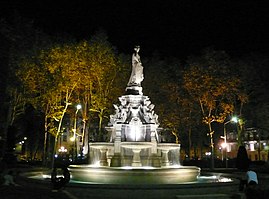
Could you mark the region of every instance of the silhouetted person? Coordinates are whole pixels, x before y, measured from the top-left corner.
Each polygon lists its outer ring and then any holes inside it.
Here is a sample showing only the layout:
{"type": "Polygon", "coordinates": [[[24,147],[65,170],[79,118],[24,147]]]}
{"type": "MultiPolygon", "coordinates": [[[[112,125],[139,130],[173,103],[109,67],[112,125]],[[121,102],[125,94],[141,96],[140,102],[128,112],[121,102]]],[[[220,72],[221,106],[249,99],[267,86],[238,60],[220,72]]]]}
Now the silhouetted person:
{"type": "Polygon", "coordinates": [[[56,176],[58,175],[57,168],[54,168],[51,175],[51,181],[53,185],[53,191],[57,191],[65,186],[70,180],[70,174],[67,168],[66,167],[62,167],[61,170],[62,173],[60,177],[56,176]]]}

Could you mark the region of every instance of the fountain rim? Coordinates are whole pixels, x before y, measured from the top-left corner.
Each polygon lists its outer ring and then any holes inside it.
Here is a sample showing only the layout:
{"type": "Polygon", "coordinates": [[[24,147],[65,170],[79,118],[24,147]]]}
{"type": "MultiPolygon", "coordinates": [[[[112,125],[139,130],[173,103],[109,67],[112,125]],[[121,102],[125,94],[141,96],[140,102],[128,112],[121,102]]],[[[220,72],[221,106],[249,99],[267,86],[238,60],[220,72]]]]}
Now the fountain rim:
{"type": "Polygon", "coordinates": [[[113,170],[146,170],[144,171],[151,170],[163,170],[180,169],[191,169],[189,168],[195,169],[201,171],[201,168],[200,168],[196,166],[187,166],[175,165],[171,166],[153,167],[149,166],[137,167],[128,166],[116,167],[102,166],[98,166],[87,164],[80,164],[74,165],[76,164],[72,164],[67,168],[90,168],[104,170],[108,170],[106,169],[113,170]]]}
{"type": "MultiPolygon", "coordinates": [[[[215,172],[217,171],[211,172],[207,171],[207,172],[203,173],[205,172],[200,173],[201,176],[209,176],[214,175],[222,177],[227,177],[233,180],[229,182],[195,182],[183,183],[173,184],[175,183],[167,184],[118,184],[90,183],[81,183],[77,181],[72,180],[65,186],[77,188],[76,187],[88,189],[86,188],[93,188],[124,189],[146,189],[144,190],[151,189],[172,189],[170,190],[176,189],[180,190],[181,189],[206,188],[210,188],[214,189],[224,187],[238,187],[239,185],[239,179],[236,177],[232,175],[228,175],[227,173],[215,172]]],[[[29,182],[39,183],[43,184],[44,183],[46,184],[51,183],[49,178],[51,171],[51,169],[47,168],[40,168],[38,169],[21,171],[20,176],[24,178],[29,182]]]]}
{"type": "Polygon", "coordinates": [[[75,181],[87,184],[87,183],[92,184],[92,183],[101,184],[163,184],[179,184],[183,183],[196,182],[198,177],[200,174],[200,168],[195,166],[181,166],[173,167],[175,166],[155,167],[109,167],[105,166],[101,167],[95,167],[91,165],[70,165],[68,168],[72,177],[70,178],[75,181]]]}

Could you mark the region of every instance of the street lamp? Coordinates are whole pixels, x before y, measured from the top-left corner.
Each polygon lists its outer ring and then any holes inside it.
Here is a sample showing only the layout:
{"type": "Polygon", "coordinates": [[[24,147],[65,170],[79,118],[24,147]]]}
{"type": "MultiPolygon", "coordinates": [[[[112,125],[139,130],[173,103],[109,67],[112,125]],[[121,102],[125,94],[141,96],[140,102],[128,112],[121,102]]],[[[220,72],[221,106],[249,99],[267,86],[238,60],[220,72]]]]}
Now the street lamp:
{"type": "Polygon", "coordinates": [[[74,123],[73,134],[74,132],[73,137],[70,138],[70,141],[74,142],[73,143],[72,159],[73,161],[74,159],[74,149],[75,151],[75,157],[77,157],[77,147],[76,138],[77,122],[77,115],[78,111],[83,107],[79,104],[77,104],[76,109],[74,123]]]}
{"type": "Polygon", "coordinates": [[[220,137],[224,139],[224,143],[222,144],[222,148],[225,149],[225,165],[226,169],[228,167],[227,154],[227,138],[226,125],[231,122],[236,123],[238,122],[238,118],[234,116],[235,117],[230,118],[232,119],[224,123],[223,134],[224,135],[220,137]]]}

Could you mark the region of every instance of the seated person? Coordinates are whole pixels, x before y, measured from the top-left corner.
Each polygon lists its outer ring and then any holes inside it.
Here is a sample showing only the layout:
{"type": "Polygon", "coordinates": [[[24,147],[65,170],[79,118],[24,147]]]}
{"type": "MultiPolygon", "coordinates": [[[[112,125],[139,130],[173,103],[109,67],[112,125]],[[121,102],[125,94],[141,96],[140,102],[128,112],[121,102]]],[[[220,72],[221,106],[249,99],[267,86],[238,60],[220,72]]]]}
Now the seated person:
{"type": "Polygon", "coordinates": [[[256,172],[249,170],[248,170],[246,174],[245,178],[241,179],[240,184],[239,190],[242,191],[243,191],[245,186],[247,187],[249,186],[258,185],[258,180],[256,172]]]}
{"type": "Polygon", "coordinates": [[[258,180],[256,172],[252,171],[249,170],[246,174],[246,184],[245,195],[247,199],[262,199],[264,198],[263,194],[264,196],[263,192],[258,185],[258,180]]]}
{"type": "Polygon", "coordinates": [[[53,170],[51,174],[51,181],[53,185],[53,191],[56,191],[60,189],[66,185],[70,180],[70,174],[67,168],[65,167],[63,167],[59,169],[55,168],[53,170]]]}
{"type": "Polygon", "coordinates": [[[246,174],[247,181],[247,185],[257,185],[258,184],[258,180],[256,172],[249,170],[246,174]]]}

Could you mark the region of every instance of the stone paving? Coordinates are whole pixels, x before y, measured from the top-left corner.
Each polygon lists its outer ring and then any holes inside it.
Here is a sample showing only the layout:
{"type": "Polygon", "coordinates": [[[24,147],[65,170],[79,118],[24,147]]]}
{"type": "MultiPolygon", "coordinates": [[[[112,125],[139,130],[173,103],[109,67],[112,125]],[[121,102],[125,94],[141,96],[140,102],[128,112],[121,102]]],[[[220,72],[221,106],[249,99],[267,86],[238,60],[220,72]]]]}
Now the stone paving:
{"type": "MultiPolygon", "coordinates": [[[[50,181],[45,181],[30,179],[20,175],[16,180],[20,186],[0,186],[0,199],[14,199],[19,197],[21,199],[50,199],[48,198],[55,199],[85,199],[93,198],[100,199],[115,199],[135,199],[139,198],[152,199],[180,199],[184,198],[188,199],[207,198],[216,198],[220,199],[229,198],[244,198],[244,193],[239,191],[239,181],[237,181],[232,184],[227,184],[203,185],[198,184],[170,185],[138,185],[134,186],[124,185],[98,185],[94,184],[90,185],[69,183],[65,188],[60,190],[57,192],[53,192],[50,181]]],[[[263,195],[269,195],[269,174],[262,173],[258,173],[259,185],[263,195]]],[[[227,171],[221,175],[229,177],[240,178],[245,174],[241,172],[227,171]]],[[[214,171],[218,173],[222,171],[214,171]]],[[[264,196],[263,198],[269,198],[264,196]]]]}

